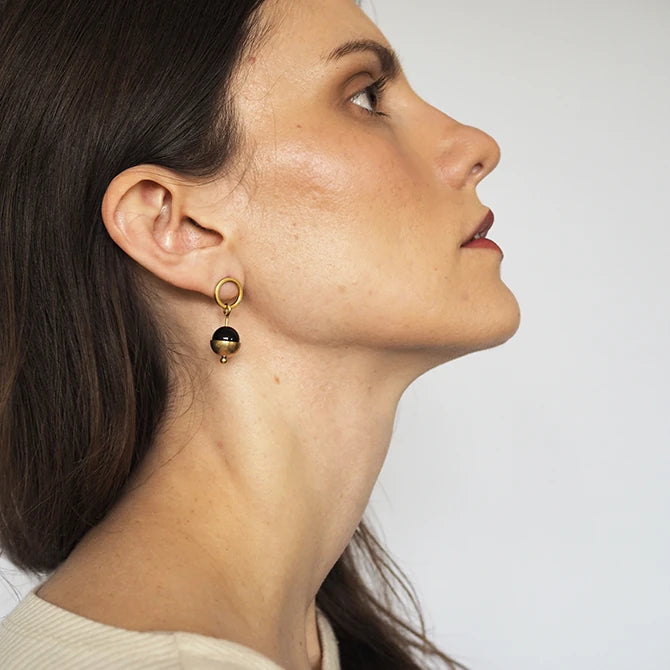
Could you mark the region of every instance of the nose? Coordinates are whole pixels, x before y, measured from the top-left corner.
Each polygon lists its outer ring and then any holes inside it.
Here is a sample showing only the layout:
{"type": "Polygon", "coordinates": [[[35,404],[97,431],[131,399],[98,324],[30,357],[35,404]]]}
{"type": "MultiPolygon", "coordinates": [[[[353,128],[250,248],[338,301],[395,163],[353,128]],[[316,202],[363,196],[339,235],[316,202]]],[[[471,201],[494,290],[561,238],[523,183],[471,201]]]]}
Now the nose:
{"type": "Polygon", "coordinates": [[[462,124],[449,118],[439,144],[438,169],[443,180],[447,182],[452,188],[459,190],[465,187],[475,187],[498,165],[500,158],[500,148],[497,142],[488,134],[475,127],[462,124]]]}

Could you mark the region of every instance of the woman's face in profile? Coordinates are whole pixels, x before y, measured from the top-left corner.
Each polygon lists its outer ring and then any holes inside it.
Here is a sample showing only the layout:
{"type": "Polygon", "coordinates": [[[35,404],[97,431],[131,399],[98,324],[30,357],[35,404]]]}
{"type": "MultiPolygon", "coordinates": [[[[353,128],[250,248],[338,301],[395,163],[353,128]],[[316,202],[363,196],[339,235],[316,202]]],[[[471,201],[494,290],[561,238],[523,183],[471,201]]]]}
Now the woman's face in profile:
{"type": "Polygon", "coordinates": [[[266,37],[241,65],[235,99],[246,140],[238,197],[225,198],[235,209],[221,214],[241,221],[238,249],[256,304],[281,332],[295,339],[339,345],[350,343],[381,348],[436,348],[452,357],[506,341],[518,328],[519,312],[515,298],[500,279],[501,254],[494,249],[464,248],[489,210],[479,201],[474,188],[499,161],[499,148],[493,139],[479,130],[458,123],[417,97],[389,57],[387,40],[352,0],[268,0],[262,11],[272,28],[266,37]]]}

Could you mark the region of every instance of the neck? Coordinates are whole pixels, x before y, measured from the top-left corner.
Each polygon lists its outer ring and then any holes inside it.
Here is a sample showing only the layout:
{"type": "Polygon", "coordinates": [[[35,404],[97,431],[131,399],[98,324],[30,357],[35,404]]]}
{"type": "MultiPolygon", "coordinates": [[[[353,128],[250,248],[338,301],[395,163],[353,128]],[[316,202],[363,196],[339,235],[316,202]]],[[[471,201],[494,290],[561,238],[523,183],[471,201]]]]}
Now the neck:
{"type": "Polygon", "coordinates": [[[329,357],[318,351],[310,361],[303,348],[299,360],[284,353],[270,362],[241,356],[222,367],[216,362],[205,380],[197,385],[199,395],[171,414],[149,456],[141,465],[108,523],[133,534],[137,544],[162,554],[155,562],[170,578],[155,577],[196,605],[190,626],[207,634],[233,640],[256,649],[284,667],[300,669],[318,668],[320,655],[315,616],[315,597],[324,579],[349,542],[360,521],[388,449],[398,400],[409,380],[388,377],[388,360],[381,366],[369,353],[348,351],[329,357]]]}

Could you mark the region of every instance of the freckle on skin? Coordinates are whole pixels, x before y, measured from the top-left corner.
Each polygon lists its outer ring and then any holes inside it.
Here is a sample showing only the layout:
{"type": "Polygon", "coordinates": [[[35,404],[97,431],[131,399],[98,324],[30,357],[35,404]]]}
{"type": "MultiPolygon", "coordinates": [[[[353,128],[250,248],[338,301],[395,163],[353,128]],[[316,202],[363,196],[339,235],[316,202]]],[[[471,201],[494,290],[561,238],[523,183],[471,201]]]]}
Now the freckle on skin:
{"type": "Polygon", "coordinates": [[[342,293],[344,293],[346,290],[346,286],[342,285],[338,285],[338,290],[342,293]]]}
{"type": "Polygon", "coordinates": [[[275,375],[274,378],[274,380],[276,384],[280,384],[280,380],[278,376],[275,375]]]}
{"type": "Polygon", "coordinates": [[[248,58],[248,62],[251,64],[255,64],[256,60],[256,58],[255,56],[251,56],[248,58]]]}

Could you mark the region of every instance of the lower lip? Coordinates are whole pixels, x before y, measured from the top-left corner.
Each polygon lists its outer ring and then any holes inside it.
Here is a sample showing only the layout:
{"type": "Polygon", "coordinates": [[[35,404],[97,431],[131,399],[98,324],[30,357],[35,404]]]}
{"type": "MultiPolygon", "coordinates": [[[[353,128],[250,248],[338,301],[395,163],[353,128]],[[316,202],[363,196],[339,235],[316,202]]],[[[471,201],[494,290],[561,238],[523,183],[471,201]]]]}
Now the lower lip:
{"type": "Polygon", "coordinates": [[[494,242],[490,239],[486,238],[479,238],[472,241],[462,246],[465,248],[481,248],[492,249],[498,251],[502,255],[504,255],[500,247],[494,242]]]}

